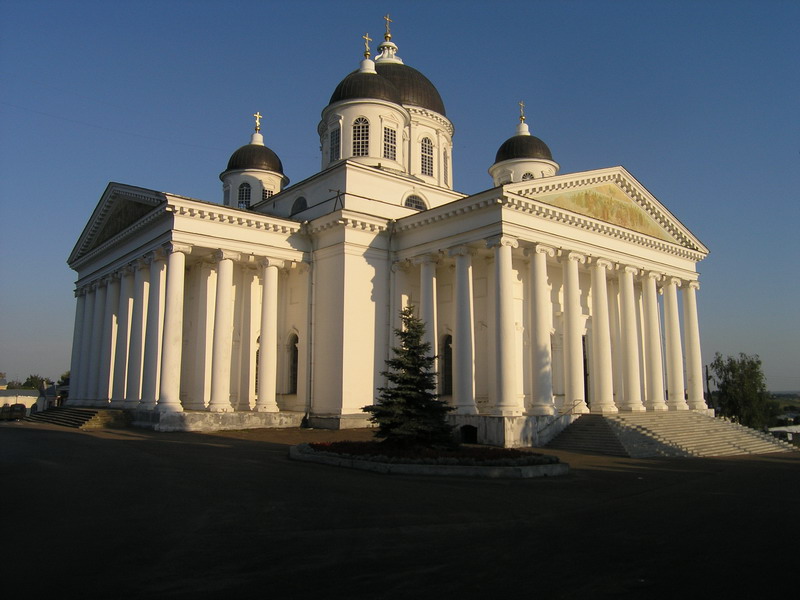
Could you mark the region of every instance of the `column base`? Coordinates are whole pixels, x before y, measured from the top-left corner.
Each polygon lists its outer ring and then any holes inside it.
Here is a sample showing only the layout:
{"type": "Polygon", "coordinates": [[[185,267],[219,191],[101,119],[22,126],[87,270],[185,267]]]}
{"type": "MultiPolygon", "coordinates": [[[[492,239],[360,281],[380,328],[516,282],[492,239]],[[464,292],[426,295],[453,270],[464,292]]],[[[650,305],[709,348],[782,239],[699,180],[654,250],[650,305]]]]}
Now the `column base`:
{"type": "Polygon", "coordinates": [[[496,407],[491,411],[491,415],[496,416],[504,416],[502,417],[511,416],[522,416],[522,410],[518,408],[508,408],[496,407]]]}
{"type": "Polygon", "coordinates": [[[668,410],[671,411],[680,411],[689,410],[689,405],[685,402],[677,404],[669,405],[668,406],[668,410]]]}
{"type": "Polygon", "coordinates": [[[620,411],[616,406],[612,405],[613,406],[604,406],[598,407],[592,406],[590,410],[590,414],[599,414],[603,415],[608,414],[616,414],[620,411]]]}
{"type": "Polygon", "coordinates": [[[478,413],[477,407],[473,405],[471,406],[465,405],[463,406],[456,406],[456,411],[455,409],[454,414],[465,415],[477,415],[478,413]]]}
{"type": "Polygon", "coordinates": [[[654,412],[665,412],[669,410],[668,406],[665,404],[658,404],[654,405],[645,407],[647,411],[654,412]]]}
{"type": "Polygon", "coordinates": [[[550,416],[554,415],[556,411],[554,405],[545,405],[543,406],[534,406],[529,409],[525,414],[531,416],[550,416]]]}
{"type": "Polygon", "coordinates": [[[166,413],[170,413],[183,412],[184,410],[181,404],[176,405],[168,404],[159,404],[154,407],[155,412],[166,413]]]}
{"type": "Polygon", "coordinates": [[[112,399],[107,407],[111,408],[116,409],[121,409],[125,408],[125,403],[123,399],[112,399]]]}
{"type": "Polygon", "coordinates": [[[208,412],[222,413],[227,412],[234,412],[232,405],[218,405],[210,404],[207,409],[208,412]]]}
{"type": "Polygon", "coordinates": [[[631,406],[627,406],[619,407],[619,412],[645,412],[646,410],[644,406],[642,405],[633,405],[631,406]]]}
{"type": "Polygon", "coordinates": [[[262,406],[256,405],[253,410],[255,412],[276,413],[280,411],[279,407],[277,405],[269,406],[262,406]]]}

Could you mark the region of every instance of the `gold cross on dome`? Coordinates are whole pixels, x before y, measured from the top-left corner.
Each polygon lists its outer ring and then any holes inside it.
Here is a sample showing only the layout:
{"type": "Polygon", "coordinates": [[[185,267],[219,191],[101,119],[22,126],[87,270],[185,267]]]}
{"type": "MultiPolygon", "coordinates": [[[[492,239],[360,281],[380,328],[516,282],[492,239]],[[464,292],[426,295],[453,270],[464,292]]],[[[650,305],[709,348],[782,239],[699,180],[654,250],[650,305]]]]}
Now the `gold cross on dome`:
{"type": "Polygon", "coordinates": [[[255,132],[257,133],[260,132],[260,122],[262,118],[262,116],[259,110],[257,113],[253,114],[253,118],[254,116],[256,120],[255,132]]]}
{"type": "Polygon", "coordinates": [[[369,46],[369,42],[371,42],[373,38],[370,38],[368,33],[365,33],[362,37],[365,41],[365,50],[364,54],[365,58],[369,58],[371,54],[369,46]]]}
{"type": "Polygon", "coordinates": [[[520,109],[520,122],[524,122],[525,120],[525,116],[524,111],[525,105],[524,101],[520,101],[519,103],[520,109]]]}
{"type": "Polygon", "coordinates": [[[390,23],[394,22],[390,19],[390,17],[388,13],[384,16],[386,30],[385,33],[385,38],[387,41],[391,39],[390,27],[390,23]]]}

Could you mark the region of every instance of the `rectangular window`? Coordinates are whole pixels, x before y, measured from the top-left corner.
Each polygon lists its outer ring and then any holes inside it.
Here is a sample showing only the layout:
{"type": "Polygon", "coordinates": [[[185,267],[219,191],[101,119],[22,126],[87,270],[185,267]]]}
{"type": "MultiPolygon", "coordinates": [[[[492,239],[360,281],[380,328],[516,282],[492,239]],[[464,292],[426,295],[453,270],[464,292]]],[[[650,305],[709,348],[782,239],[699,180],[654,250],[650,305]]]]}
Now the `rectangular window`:
{"type": "Polygon", "coordinates": [[[384,141],[383,158],[391,160],[396,160],[396,130],[386,127],[384,129],[384,141]]]}
{"type": "Polygon", "coordinates": [[[421,165],[422,175],[433,176],[433,144],[429,138],[423,138],[421,144],[421,165]]]}
{"type": "Polygon", "coordinates": [[[329,162],[333,162],[340,159],[340,130],[338,127],[330,131],[330,147],[329,162]]]}
{"type": "Polygon", "coordinates": [[[355,120],[353,127],[353,156],[368,156],[369,152],[369,123],[366,118],[360,117],[355,120]]]}

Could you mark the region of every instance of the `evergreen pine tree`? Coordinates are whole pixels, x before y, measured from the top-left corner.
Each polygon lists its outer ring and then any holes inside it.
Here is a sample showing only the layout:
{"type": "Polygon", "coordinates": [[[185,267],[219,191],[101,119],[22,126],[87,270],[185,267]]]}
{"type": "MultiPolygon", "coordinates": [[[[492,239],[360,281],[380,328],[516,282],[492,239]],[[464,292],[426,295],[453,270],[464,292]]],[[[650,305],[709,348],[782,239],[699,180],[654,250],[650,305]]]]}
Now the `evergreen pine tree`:
{"type": "Polygon", "coordinates": [[[386,442],[400,446],[432,446],[439,445],[450,446],[454,444],[452,428],[446,421],[447,413],[454,409],[440,399],[436,393],[435,375],[433,371],[434,361],[429,343],[423,341],[425,325],[420,319],[414,316],[413,307],[409,306],[401,311],[402,328],[394,331],[400,346],[392,348],[394,357],[385,361],[389,370],[383,372],[390,385],[379,388],[379,403],[362,409],[372,414],[370,420],[379,426],[375,437],[384,438],[386,442]]]}

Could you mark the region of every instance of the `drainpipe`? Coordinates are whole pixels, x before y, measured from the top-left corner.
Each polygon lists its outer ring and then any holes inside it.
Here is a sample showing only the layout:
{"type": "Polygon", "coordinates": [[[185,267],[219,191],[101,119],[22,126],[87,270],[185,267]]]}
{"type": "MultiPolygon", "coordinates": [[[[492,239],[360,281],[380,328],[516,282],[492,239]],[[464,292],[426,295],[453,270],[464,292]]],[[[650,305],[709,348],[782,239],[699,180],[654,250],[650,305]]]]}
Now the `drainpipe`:
{"type": "Polygon", "coordinates": [[[313,238],[309,231],[309,221],[303,221],[301,228],[301,233],[309,240],[309,262],[308,285],[307,295],[308,299],[306,340],[307,338],[307,354],[306,358],[307,374],[305,413],[300,427],[309,427],[309,419],[313,406],[313,373],[314,369],[313,354],[313,334],[315,302],[315,293],[314,276],[315,278],[314,243],[313,238]]]}

